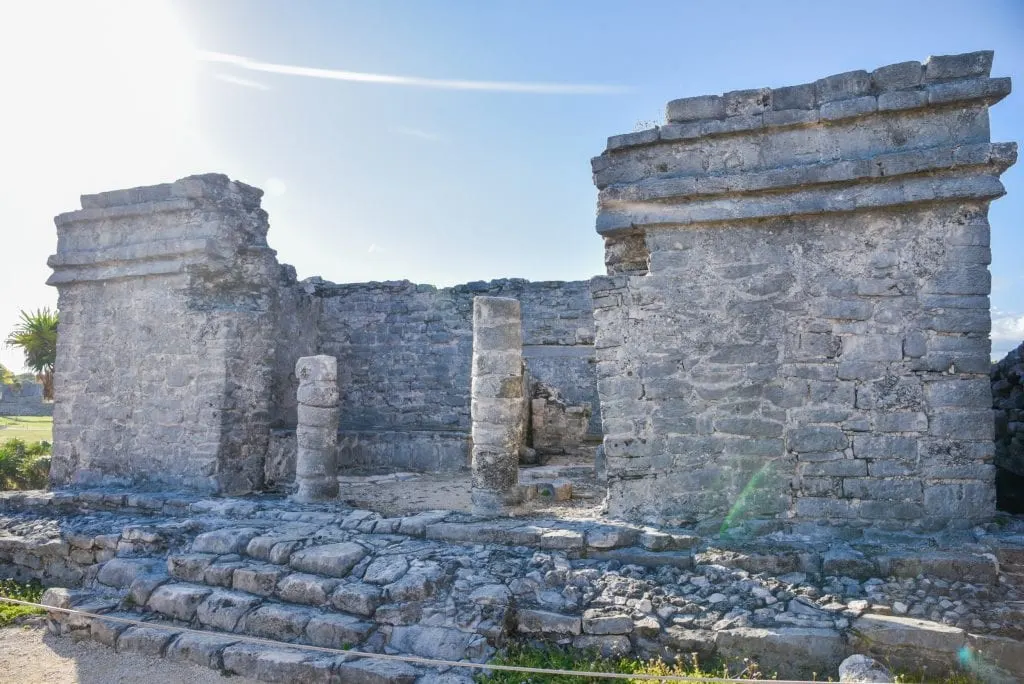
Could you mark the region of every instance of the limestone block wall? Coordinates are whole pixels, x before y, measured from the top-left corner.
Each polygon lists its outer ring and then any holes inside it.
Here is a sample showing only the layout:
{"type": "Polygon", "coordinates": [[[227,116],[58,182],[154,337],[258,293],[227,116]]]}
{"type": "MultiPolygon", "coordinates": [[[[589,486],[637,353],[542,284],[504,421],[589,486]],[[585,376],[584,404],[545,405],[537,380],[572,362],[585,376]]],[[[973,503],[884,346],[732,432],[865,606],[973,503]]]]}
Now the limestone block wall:
{"type": "Polygon", "coordinates": [[[991,367],[991,385],[994,409],[996,414],[995,425],[995,465],[1024,478],[1024,342],[991,367]]]}
{"type": "MultiPolygon", "coordinates": [[[[53,412],[53,403],[43,400],[43,387],[40,383],[24,382],[20,386],[0,385],[0,416],[50,416],[53,412]]],[[[0,431],[0,441],[4,434],[0,431]]]]}
{"type": "MultiPolygon", "coordinates": [[[[587,282],[529,282],[521,279],[480,282],[440,289],[407,281],[349,284],[335,284],[313,279],[306,282],[319,300],[318,352],[337,357],[341,398],[339,464],[343,467],[396,468],[446,472],[469,466],[470,437],[470,376],[472,345],[472,300],[478,295],[518,298],[522,307],[523,353],[530,378],[559,389],[569,403],[591,405],[594,416],[599,416],[593,360],[593,323],[587,282]]],[[[591,423],[593,432],[600,435],[599,417],[591,423]]]]}
{"type": "Polygon", "coordinates": [[[667,123],[652,130],[612,137],[605,152],[593,160],[594,180],[600,191],[597,230],[605,238],[608,276],[593,280],[598,376],[609,478],[609,510],[614,516],[692,524],[715,530],[751,520],[787,521],[810,533],[820,524],[919,530],[972,523],[994,512],[993,426],[989,382],[989,202],[1005,192],[997,177],[1016,159],[1015,145],[989,143],[988,107],[1010,92],[1009,79],[990,79],[991,52],[941,57],[842,74],[787,88],[749,90],[673,101],[667,106],[667,123]]]}
{"type": "Polygon", "coordinates": [[[61,319],[55,378],[54,443],[51,478],[55,485],[109,483],[181,487],[228,493],[247,492],[262,487],[264,458],[269,432],[278,286],[283,274],[266,242],[267,216],[260,206],[261,190],[213,174],[186,178],[174,183],[82,196],[82,210],[56,216],[59,246],[48,262],[54,271],[48,283],[58,288],[61,319]]]}

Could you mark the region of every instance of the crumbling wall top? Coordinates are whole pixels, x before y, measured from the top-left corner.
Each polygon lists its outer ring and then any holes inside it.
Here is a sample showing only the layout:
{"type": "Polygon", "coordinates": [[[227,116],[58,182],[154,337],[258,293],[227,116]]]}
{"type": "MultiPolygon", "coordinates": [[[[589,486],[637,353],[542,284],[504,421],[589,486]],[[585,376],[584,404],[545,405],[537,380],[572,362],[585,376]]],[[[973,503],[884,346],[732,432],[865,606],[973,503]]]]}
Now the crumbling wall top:
{"type": "Polygon", "coordinates": [[[669,101],[664,126],[609,138],[606,151],[592,160],[595,183],[600,190],[597,232],[607,236],[658,225],[684,225],[849,211],[934,201],[995,199],[1006,192],[997,176],[1016,161],[1015,143],[990,143],[987,107],[1010,93],[1009,78],[988,78],[993,53],[989,51],[932,58],[924,63],[909,62],[835,75],[797,86],[746,90],[669,101]],[[838,186],[858,186],[858,191],[836,192],[838,186]]]}

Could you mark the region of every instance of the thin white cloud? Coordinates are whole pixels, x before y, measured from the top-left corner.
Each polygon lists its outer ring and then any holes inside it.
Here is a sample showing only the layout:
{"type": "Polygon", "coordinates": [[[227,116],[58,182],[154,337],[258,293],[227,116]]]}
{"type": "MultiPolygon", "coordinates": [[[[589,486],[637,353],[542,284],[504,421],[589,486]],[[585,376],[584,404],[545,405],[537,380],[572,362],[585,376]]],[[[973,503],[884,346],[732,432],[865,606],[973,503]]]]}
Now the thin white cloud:
{"type": "Polygon", "coordinates": [[[1012,315],[994,316],[992,322],[991,338],[993,343],[1002,342],[1011,342],[1015,345],[1024,340],[1024,314],[1020,315],[1012,315]]]}
{"type": "Polygon", "coordinates": [[[442,140],[442,136],[432,132],[416,128],[401,126],[391,128],[393,132],[410,137],[416,138],[422,140],[432,142],[437,142],[442,140]]]}
{"type": "Polygon", "coordinates": [[[265,91],[271,90],[270,87],[257,81],[238,77],[233,75],[222,73],[218,73],[213,76],[222,81],[247,88],[265,91]]]}
{"type": "Polygon", "coordinates": [[[201,50],[197,52],[198,59],[209,62],[232,65],[242,69],[266,73],[344,81],[430,88],[435,89],[540,94],[583,95],[606,95],[627,92],[625,88],[613,85],[501,81],[485,81],[429,78],[410,76],[359,72],[261,62],[242,56],[201,50]]]}
{"type": "Polygon", "coordinates": [[[369,253],[380,253],[386,251],[381,247],[376,244],[377,243],[372,243],[369,247],[367,251],[369,253]]]}

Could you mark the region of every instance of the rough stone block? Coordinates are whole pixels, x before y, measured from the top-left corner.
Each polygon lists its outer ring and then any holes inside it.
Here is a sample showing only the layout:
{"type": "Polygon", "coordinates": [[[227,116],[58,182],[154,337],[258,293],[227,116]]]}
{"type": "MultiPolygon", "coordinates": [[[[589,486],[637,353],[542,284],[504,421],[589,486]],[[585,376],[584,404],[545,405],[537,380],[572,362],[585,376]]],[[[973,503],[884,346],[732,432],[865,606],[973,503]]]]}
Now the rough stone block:
{"type": "Polygon", "coordinates": [[[274,595],[278,581],[285,573],[285,569],[273,564],[253,564],[237,568],[233,573],[232,586],[235,590],[263,596],[269,596],[274,595]]]}
{"type": "Polygon", "coordinates": [[[195,615],[197,607],[212,592],[209,588],[183,584],[167,584],[157,588],[152,592],[146,605],[152,610],[172,618],[186,622],[191,621],[195,615]]]}
{"type": "Polygon", "coordinates": [[[294,641],[303,635],[307,624],[315,614],[311,609],[279,604],[267,603],[257,608],[241,618],[238,630],[254,636],[282,641],[294,641]]]}
{"type": "Polygon", "coordinates": [[[159,562],[153,559],[114,558],[103,565],[97,576],[97,581],[108,586],[119,588],[128,587],[139,576],[149,574],[158,566],[159,562]]]}
{"type": "Polygon", "coordinates": [[[161,657],[170,642],[180,633],[176,630],[151,627],[130,627],[120,634],[117,641],[117,652],[123,652],[136,653],[147,656],[156,657],[161,657]]]}
{"type": "Polygon", "coordinates": [[[791,430],[787,435],[787,447],[791,450],[802,454],[809,452],[830,452],[841,451],[849,446],[849,439],[841,429],[831,426],[808,426],[791,430]]]}
{"type": "Polygon", "coordinates": [[[987,77],[990,72],[994,54],[992,51],[979,51],[956,55],[930,56],[924,64],[923,80],[927,82],[954,79],[977,77],[987,77]]]}
{"type": "Polygon", "coordinates": [[[358,544],[351,542],[340,543],[309,547],[292,553],[288,563],[291,567],[302,572],[324,575],[331,577],[341,578],[346,577],[353,567],[367,555],[366,549],[358,544]]]}
{"type": "Polygon", "coordinates": [[[428,658],[448,660],[462,660],[466,659],[476,662],[483,662],[493,650],[487,644],[486,639],[481,635],[440,627],[416,626],[398,626],[393,629],[389,644],[392,648],[404,653],[411,653],[428,658]]]}
{"type": "Polygon", "coordinates": [[[340,610],[358,615],[368,616],[373,615],[375,611],[382,602],[382,591],[374,586],[357,582],[341,584],[331,596],[331,604],[340,610]]]}
{"type": "Polygon", "coordinates": [[[342,649],[349,648],[366,640],[375,628],[374,624],[348,615],[325,614],[312,617],[306,625],[306,634],[310,643],[319,646],[342,649]]]}
{"type": "Polygon", "coordinates": [[[991,481],[949,484],[928,484],[924,491],[924,502],[927,513],[940,519],[967,521],[984,519],[994,514],[995,506],[995,489],[991,481]]]}
{"type": "Polygon", "coordinates": [[[921,63],[914,61],[909,61],[880,67],[872,72],[872,81],[876,89],[883,91],[890,90],[897,90],[916,87],[920,84],[923,72],[923,67],[921,63]]]}
{"type": "Polygon", "coordinates": [[[223,665],[222,654],[224,649],[236,643],[231,638],[185,633],[183,633],[168,646],[164,657],[173,662],[186,662],[219,671],[223,665]]]}
{"type": "Polygon", "coordinates": [[[707,119],[717,119],[725,116],[725,103],[722,97],[715,95],[702,96],[673,100],[668,103],[666,109],[666,120],[671,123],[679,123],[707,119]]]}
{"type": "Polygon", "coordinates": [[[803,84],[805,85],[792,86],[773,89],[773,106],[775,110],[812,110],[815,106],[815,93],[813,84],[803,84]]]}
{"type": "Polygon", "coordinates": [[[531,634],[536,633],[554,635],[580,635],[582,631],[582,624],[580,616],[570,616],[546,611],[527,609],[522,609],[517,612],[517,626],[520,633],[531,634]]]}
{"type": "Polygon", "coordinates": [[[193,540],[191,548],[193,553],[223,554],[236,554],[244,552],[250,541],[262,531],[256,528],[233,528],[229,527],[208,532],[199,535],[193,540]]]}
{"type": "Polygon", "coordinates": [[[261,604],[261,600],[257,597],[242,593],[224,590],[214,590],[197,606],[196,617],[201,624],[228,632],[234,631],[242,617],[261,604]]]}
{"type": "Polygon", "coordinates": [[[717,631],[715,641],[719,655],[727,661],[740,661],[747,658],[756,660],[763,671],[776,672],[782,677],[807,676],[832,670],[847,654],[847,648],[842,635],[833,629],[794,627],[770,629],[748,628],[736,628],[717,631]]]}
{"type": "Polygon", "coordinates": [[[584,633],[598,635],[621,634],[629,634],[633,632],[634,628],[633,620],[630,616],[622,614],[618,615],[606,613],[600,610],[589,610],[584,612],[582,619],[582,628],[584,633]]]}
{"type": "Polygon", "coordinates": [[[282,578],[277,587],[277,595],[284,600],[289,602],[317,606],[322,606],[327,604],[332,593],[339,584],[338,580],[302,573],[292,573],[282,578]]]}
{"type": "Polygon", "coordinates": [[[819,112],[820,120],[825,121],[847,119],[872,113],[878,110],[877,100],[873,95],[865,96],[831,102],[826,102],[821,105],[819,112]]]}
{"type": "Polygon", "coordinates": [[[871,77],[866,71],[860,70],[835,75],[820,79],[815,84],[818,104],[850,99],[870,94],[871,84],[871,77]]]}

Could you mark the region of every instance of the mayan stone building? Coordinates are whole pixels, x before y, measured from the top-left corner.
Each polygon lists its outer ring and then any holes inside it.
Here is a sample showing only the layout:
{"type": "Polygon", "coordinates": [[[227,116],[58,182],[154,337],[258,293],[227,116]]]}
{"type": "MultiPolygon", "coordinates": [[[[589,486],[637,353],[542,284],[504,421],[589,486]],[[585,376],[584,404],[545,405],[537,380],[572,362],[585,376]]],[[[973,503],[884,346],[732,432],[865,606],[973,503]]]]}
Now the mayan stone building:
{"type": "Polygon", "coordinates": [[[1015,160],[1016,146],[989,142],[988,107],[1010,92],[1009,79],[989,78],[992,53],[982,52],[841,74],[800,86],[743,91],[671,101],[663,127],[609,138],[607,150],[592,161],[608,273],[589,282],[492,281],[443,288],[400,282],[336,284],[315,277],[299,282],[268,246],[259,190],[219,175],[193,176],[169,184],[84,196],[81,210],[57,217],[58,249],[51,261],[62,313],[57,366],[53,483],[187,487],[228,494],[291,486],[295,476],[297,359],[321,354],[338,359],[337,467],[448,472],[468,469],[472,450],[471,377],[474,297],[512,298],[520,304],[525,445],[554,450],[603,441],[611,516],[715,530],[745,522],[815,531],[819,525],[924,530],[982,521],[994,512],[992,399],[989,384],[989,202],[1005,192],[998,176],[1015,160]]]}
{"type": "Polygon", "coordinates": [[[615,516],[720,526],[738,517],[921,529],[970,524],[994,513],[992,401],[989,384],[989,202],[1005,192],[998,177],[1016,158],[1016,145],[989,143],[988,107],[1010,92],[1009,79],[989,78],[992,53],[982,52],[851,72],[792,87],[738,91],[669,102],[666,126],[614,137],[592,166],[600,194],[597,230],[605,239],[608,276],[593,280],[599,380],[609,472],[609,508],[615,516]]]}

